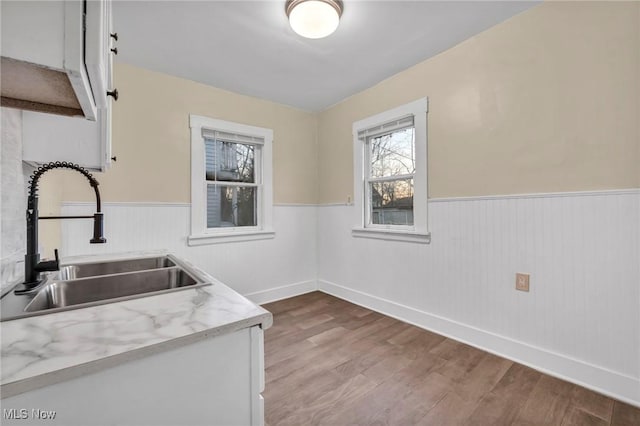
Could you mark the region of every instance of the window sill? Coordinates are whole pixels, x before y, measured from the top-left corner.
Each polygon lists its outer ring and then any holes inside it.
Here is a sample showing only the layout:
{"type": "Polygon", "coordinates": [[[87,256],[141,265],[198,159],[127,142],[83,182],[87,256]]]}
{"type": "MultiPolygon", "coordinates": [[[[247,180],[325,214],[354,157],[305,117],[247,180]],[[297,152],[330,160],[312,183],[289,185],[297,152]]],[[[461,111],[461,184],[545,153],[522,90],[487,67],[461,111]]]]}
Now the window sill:
{"type": "Polygon", "coordinates": [[[252,241],[256,240],[271,239],[275,237],[275,232],[271,230],[258,230],[260,231],[240,232],[233,232],[214,234],[208,234],[190,235],[187,239],[188,246],[197,246],[214,244],[236,242],[252,241]]]}
{"type": "Polygon", "coordinates": [[[360,238],[368,238],[392,241],[410,242],[414,243],[427,244],[431,242],[431,233],[420,233],[413,231],[405,231],[382,229],[360,228],[352,228],[352,236],[360,238]]]}

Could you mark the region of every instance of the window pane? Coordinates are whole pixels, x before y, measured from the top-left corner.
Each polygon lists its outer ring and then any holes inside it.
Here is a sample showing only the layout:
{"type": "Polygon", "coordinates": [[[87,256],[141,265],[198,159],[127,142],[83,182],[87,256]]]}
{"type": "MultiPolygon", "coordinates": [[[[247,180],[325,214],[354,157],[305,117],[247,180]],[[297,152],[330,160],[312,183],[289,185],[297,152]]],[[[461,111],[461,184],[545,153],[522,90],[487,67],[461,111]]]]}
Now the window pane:
{"type": "Polygon", "coordinates": [[[254,182],[254,154],[255,146],[210,139],[205,139],[206,165],[206,179],[210,181],[254,182]]]}
{"type": "Polygon", "coordinates": [[[251,226],[257,226],[256,199],[256,187],[233,187],[221,185],[207,185],[207,228],[251,226]]]}
{"type": "Polygon", "coordinates": [[[414,128],[409,128],[395,131],[389,134],[371,138],[369,141],[370,147],[371,177],[383,177],[412,174],[415,172],[414,128]]]}
{"type": "Polygon", "coordinates": [[[396,180],[370,183],[371,205],[371,223],[376,224],[399,225],[414,225],[413,212],[413,179],[396,180]]]}

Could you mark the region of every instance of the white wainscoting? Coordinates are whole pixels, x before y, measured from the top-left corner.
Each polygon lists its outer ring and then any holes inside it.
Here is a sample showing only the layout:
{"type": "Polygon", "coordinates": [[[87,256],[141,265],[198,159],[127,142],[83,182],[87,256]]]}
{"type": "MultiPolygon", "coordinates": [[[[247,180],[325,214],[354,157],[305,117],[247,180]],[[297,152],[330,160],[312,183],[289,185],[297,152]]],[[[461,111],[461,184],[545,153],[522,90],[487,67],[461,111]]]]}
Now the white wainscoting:
{"type": "Polygon", "coordinates": [[[433,200],[428,206],[432,241],[429,245],[355,238],[351,234],[354,214],[352,206],[328,206],[318,208],[318,281],[320,290],[476,346],[640,406],[640,191],[630,191],[433,200]],[[515,290],[515,272],[531,273],[531,289],[529,294],[515,290]]]}
{"type": "MultiPolygon", "coordinates": [[[[188,247],[186,240],[189,234],[190,208],[188,204],[138,203],[107,203],[103,204],[106,244],[89,244],[93,224],[93,220],[63,220],[60,256],[127,252],[131,251],[164,249],[183,257],[214,276],[237,291],[258,303],[289,297],[316,289],[316,236],[317,206],[274,206],[275,238],[266,240],[239,242],[188,247]]],[[[94,203],[67,202],[63,204],[62,215],[78,215],[93,214],[95,207],[94,203]]]]}

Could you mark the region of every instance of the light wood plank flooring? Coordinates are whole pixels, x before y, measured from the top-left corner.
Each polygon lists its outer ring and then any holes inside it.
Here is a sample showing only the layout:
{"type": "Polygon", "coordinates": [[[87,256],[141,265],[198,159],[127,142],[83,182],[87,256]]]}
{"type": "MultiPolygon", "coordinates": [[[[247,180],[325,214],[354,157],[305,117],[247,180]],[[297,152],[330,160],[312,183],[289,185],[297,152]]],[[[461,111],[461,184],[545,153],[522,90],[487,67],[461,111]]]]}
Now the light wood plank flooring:
{"type": "Polygon", "coordinates": [[[640,410],[596,393],[541,373],[535,370],[319,292],[315,292],[265,305],[274,314],[274,325],[265,334],[266,388],[264,394],[267,425],[453,425],[462,424],[485,425],[640,425],[640,410]]]}

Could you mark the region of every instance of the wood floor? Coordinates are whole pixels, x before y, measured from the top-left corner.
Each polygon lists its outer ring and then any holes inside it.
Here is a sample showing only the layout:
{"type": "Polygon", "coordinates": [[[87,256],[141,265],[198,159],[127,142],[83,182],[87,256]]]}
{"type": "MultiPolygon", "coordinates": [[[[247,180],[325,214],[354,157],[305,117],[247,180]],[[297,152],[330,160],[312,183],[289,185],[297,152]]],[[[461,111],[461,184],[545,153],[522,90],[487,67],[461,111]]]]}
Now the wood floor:
{"type": "Polygon", "coordinates": [[[274,325],[265,334],[266,389],[264,393],[266,422],[269,426],[282,425],[454,425],[461,424],[484,425],[640,425],[640,410],[625,404],[510,361],[319,292],[315,292],[265,305],[274,314],[274,325]]]}

